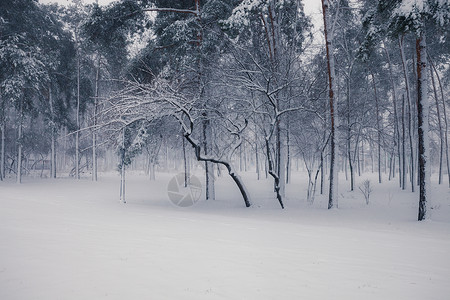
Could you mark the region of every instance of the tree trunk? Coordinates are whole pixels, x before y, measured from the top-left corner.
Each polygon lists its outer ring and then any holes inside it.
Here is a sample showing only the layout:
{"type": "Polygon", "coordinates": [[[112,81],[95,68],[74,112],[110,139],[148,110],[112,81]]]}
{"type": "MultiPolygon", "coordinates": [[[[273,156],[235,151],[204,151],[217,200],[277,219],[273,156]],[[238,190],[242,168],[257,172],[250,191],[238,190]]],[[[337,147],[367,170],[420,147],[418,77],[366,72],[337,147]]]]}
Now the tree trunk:
{"type": "Polygon", "coordinates": [[[185,140],[183,136],[182,135],[182,140],[183,154],[184,172],[184,187],[186,188],[188,185],[188,179],[189,177],[187,164],[186,149],[185,140]]]}
{"type": "Polygon", "coordinates": [[[282,141],[281,128],[280,122],[282,121],[278,117],[278,121],[276,123],[276,166],[277,174],[279,181],[278,185],[279,189],[279,193],[280,193],[282,197],[285,197],[286,175],[285,158],[284,149],[282,141]]]}
{"type": "Polygon", "coordinates": [[[358,143],[357,145],[357,161],[358,175],[360,178],[361,174],[361,166],[360,151],[358,143]]]}
{"type": "Polygon", "coordinates": [[[431,59],[430,60],[431,66],[433,69],[436,75],[437,80],[439,85],[442,102],[443,108],[444,125],[445,125],[444,135],[445,145],[446,160],[448,177],[449,188],[450,186],[450,164],[449,157],[448,136],[448,123],[446,111],[446,106],[444,94],[439,74],[436,69],[431,59]]]}
{"type": "Polygon", "coordinates": [[[347,158],[349,166],[350,172],[350,179],[351,191],[355,190],[354,189],[354,174],[352,158],[351,153],[351,134],[350,113],[350,75],[347,79],[347,131],[347,158]]]}
{"type": "Polygon", "coordinates": [[[286,158],[287,156],[286,163],[286,184],[289,184],[291,175],[291,162],[290,143],[290,123],[289,116],[288,114],[288,118],[286,126],[287,126],[286,139],[286,158]]]}
{"type": "Polygon", "coordinates": [[[410,93],[410,89],[406,63],[404,52],[403,43],[403,36],[399,38],[400,55],[402,62],[402,66],[405,83],[407,99],[408,121],[408,128],[410,148],[410,174],[411,188],[413,193],[415,189],[414,175],[415,177],[414,160],[414,147],[412,127],[412,115],[411,110],[412,112],[411,105],[412,103],[410,93]]]}
{"type": "Polygon", "coordinates": [[[97,152],[97,136],[96,132],[97,128],[96,129],[97,121],[97,111],[99,92],[100,67],[100,59],[98,59],[97,64],[96,74],[95,81],[95,87],[94,108],[93,122],[92,141],[92,180],[97,182],[98,176],[97,152]]]}
{"type": "Polygon", "coordinates": [[[266,151],[268,167],[268,172],[274,179],[274,191],[275,189],[277,199],[282,209],[284,209],[284,203],[283,205],[282,195],[280,192],[280,179],[273,169],[273,163],[270,152],[270,146],[269,139],[267,136],[265,140],[266,146],[266,151]]]}
{"type": "Polygon", "coordinates": [[[429,153],[429,111],[428,90],[427,69],[426,44],[426,39],[424,30],[422,30],[419,37],[416,41],[417,63],[417,91],[418,99],[417,103],[418,119],[418,145],[420,183],[419,188],[420,190],[419,201],[418,221],[424,220],[427,216],[427,203],[428,191],[430,187],[429,153]]]}
{"type": "Polygon", "coordinates": [[[52,130],[51,143],[51,178],[56,178],[56,139],[54,130],[52,130]]]}
{"type": "Polygon", "coordinates": [[[77,53],[77,96],[76,117],[76,125],[75,146],[75,173],[76,179],[80,179],[79,168],[79,141],[80,119],[80,115],[79,117],[80,111],[80,55],[81,54],[77,53]]]}
{"type": "Polygon", "coordinates": [[[67,159],[66,155],[67,149],[68,131],[67,127],[64,127],[64,132],[63,130],[64,138],[62,156],[62,164],[64,170],[67,166],[67,159]]]}
{"type": "Polygon", "coordinates": [[[438,120],[439,132],[440,143],[439,162],[438,184],[442,184],[443,161],[444,140],[442,126],[440,110],[437,91],[435,83],[434,76],[432,68],[429,68],[431,77],[432,84],[434,95],[436,107],[437,116],[438,120]]]}
{"type": "Polygon", "coordinates": [[[406,152],[405,148],[406,144],[405,121],[405,98],[403,94],[402,99],[402,166],[403,170],[402,171],[403,175],[402,180],[402,190],[406,190],[406,152]]]}
{"type": "Polygon", "coordinates": [[[6,140],[5,131],[5,124],[3,119],[1,126],[0,131],[1,129],[1,144],[0,163],[0,175],[2,179],[5,178],[5,138],[6,140]]]}
{"type": "Polygon", "coordinates": [[[264,167],[265,179],[268,179],[268,162],[266,158],[264,161],[264,167]]]}
{"type": "Polygon", "coordinates": [[[255,162],[256,166],[257,180],[260,180],[260,169],[259,154],[258,143],[259,145],[258,136],[256,130],[256,123],[255,125],[255,162]]]}
{"type": "Polygon", "coordinates": [[[125,192],[125,132],[126,128],[124,127],[122,131],[122,144],[121,163],[121,175],[120,194],[120,202],[125,203],[126,203],[125,192]]]}
{"type": "Polygon", "coordinates": [[[335,129],[337,122],[337,110],[334,92],[334,88],[335,68],[333,52],[333,28],[329,33],[329,23],[328,0],[322,0],[322,5],[324,24],[324,29],[326,49],[327,58],[328,80],[329,88],[328,86],[330,110],[330,131],[331,129],[330,138],[330,184],[329,191],[328,210],[338,205],[338,172],[336,162],[337,162],[336,157],[335,129]]]}
{"type": "Polygon", "coordinates": [[[324,161],[323,154],[321,154],[320,161],[321,166],[320,167],[320,194],[323,195],[324,179],[324,170],[323,163],[324,161]]]}
{"type": "Polygon", "coordinates": [[[400,187],[402,187],[402,179],[404,175],[404,173],[402,173],[401,148],[400,143],[400,136],[399,123],[397,106],[396,89],[394,79],[390,57],[388,50],[385,47],[385,52],[387,57],[389,69],[391,87],[392,89],[393,100],[394,118],[394,131],[397,138],[396,140],[394,136],[394,144],[396,144],[397,148],[398,160],[399,182],[400,187]]]}
{"type": "Polygon", "coordinates": [[[155,162],[154,158],[151,158],[149,164],[149,179],[154,181],[155,179],[156,181],[155,166],[155,162]]]}
{"type": "Polygon", "coordinates": [[[361,163],[362,173],[365,173],[366,166],[365,163],[365,158],[364,145],[364,141],[361,141],[361,163]]]}
{"type": "Polygon", "coordinates": [[[239,171],[242,172],[243,170],[243,158],[242,143],[241,146],[239,148],[239,171]]]}
{"type": "MultiPolygon", "coordinates": [[[[209,161],[205,161],[205,169],[206,191],[206,200],[215,200],[214,180],[214,176],[213,165],[209,161]]],[[[212,134],[211,130],[210,121],[205,118],[207,117],[206,113],[204,115],[205,119],[203,122],[203,143],[204,153],[206,156],[209,155],[212,149],[211,142],[212,144],[212,134]]]]}
{"type": "MultiPolygon", "coordinates": [[[[227,169],[228,173],[235,183],[240,191],[244,201],[246,207],[250,207],[251,205],[250,199],[248,195],[248,192],[245,187],[239,175],[237,175],[228,162],[221,160],[215,159],[208,157],[202,157],[201,153],[201,149],[199,144],[191,138],[190,133],[186,132],[185,131],[184,136],[194,149],[195,155],[198,161],[209,162],[220,164],[224,165],[227,169]]],[[[190,125],[192,130],[193,125],[192,122],[190,125]]]]}
{"type": "Polygon", "coordinates": [[[247,162],[247,150],[245,146],[245,139],[242,143],[243,150],[244,166],[244,171],[246,172],[248,171],[247,162]]]}
{"type": "Polygon", "coordinates": [[[376,118],[377,136],[378,164],[378,175],[379,183],[382,183],[381,166],[381,137],[380,118],[379,101],[377,93],[377,91],[374,74],[372,72],[371,77],[372,75],[372,81],[376,106],[376,118]]]}
{"type": "Polygon", "coordinates": [[[19,113],[18,137],[18,146],[17,165],[16,181],[19,185],[20,184],[22,179],[22,142],[23,132],[22,134],[23,128],[23,113],[22,104],[20,104],[19,113]]]}
{"type": "Polygon", "coordinates": [[[389,154],[389,160],[388,158],[389,164],[388,162],[389,168],[389,174],[388,178],[389,182],[392,178],[396,177],[395,176],[394,170],[395,166],[395,156],[393,154],[389,154]]]}
{"type": "Polygon", "coordinates": [[[55,142],[56,144],[56,139],[55,134],[56,136],[56,130],[55,126],[56,126],[54,118],[55,116],[53,104],[52,92],[51,83],[49,85],[49,105],[51,117],[51,123],[50,127],[51,135],[51,164],[50,177],[52,178],[56,178],[56,147],[55,142]]]}

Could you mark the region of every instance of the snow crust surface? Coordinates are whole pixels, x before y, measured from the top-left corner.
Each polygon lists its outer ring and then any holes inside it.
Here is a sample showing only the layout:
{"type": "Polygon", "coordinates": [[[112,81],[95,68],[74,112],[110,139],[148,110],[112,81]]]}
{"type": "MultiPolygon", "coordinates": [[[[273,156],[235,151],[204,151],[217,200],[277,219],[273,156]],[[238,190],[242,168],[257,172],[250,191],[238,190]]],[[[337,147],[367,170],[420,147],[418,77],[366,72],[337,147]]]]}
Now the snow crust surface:
{"type": "Polygon", "coordinates": [[[127,204],[118,203],[119,177],[113,174],[103,174],[97,184],[86,180],[60,179],[54,180],[28,179],[20,186],[12,182],[0,182],[0,299],[302,299],[448,299],[450,292],[450,193],[448,187],[433,185],[430,221],[417,222],[418,193],[399,190],[396,180],[377,185],[374,175],[372,181],[374,191],[368,206],[359,191],[348,192],[348,183],[340,177],[340,209],[326,210],[327,196],[317,195],[314,205],[306,204],[305,174],[297,173],[287,188],[286,210],[280,209],[272,192],[273,182],[268,180],[257,181],[253,173],[242,174],[255,205],[246,209],[237,189],[227,177],[216,180],[217,201],[201,201],[191,208],[180,208],[171,204],[167,195],[167,183],[174,174],[160,174],[156,181],[150,181],[143,175],[136,174],[127,176],[127,204]]]}

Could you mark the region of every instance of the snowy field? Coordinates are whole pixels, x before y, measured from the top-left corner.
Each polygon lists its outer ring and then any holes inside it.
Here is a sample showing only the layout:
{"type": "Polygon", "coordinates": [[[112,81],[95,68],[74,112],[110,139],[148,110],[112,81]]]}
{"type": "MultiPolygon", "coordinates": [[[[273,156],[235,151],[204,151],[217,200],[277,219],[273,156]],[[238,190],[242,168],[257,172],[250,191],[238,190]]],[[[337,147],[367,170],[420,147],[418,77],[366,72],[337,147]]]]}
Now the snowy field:
{"type": "Polygon", "coordinates": [[[167,185],[173,174],[157,173],[158,180],[153,182],[138,174],[127,176],[127,205],[118,202],[119,176],[105,173],[96,184],[85,178],[77,182],[72,179],[27,179],[19,186],[12,182],[0,182],[0,299],[220,299],[450,299],[450,188],[434,185],[430,212],[431,220],[417,223],[418,194],[399,190],[397,180],[379,185],[375,176],[370,177],[374,189],[369,206],[359,191],[348,193],[348,184],[340,173],[340,208],[327,211],[326,196],[318,195],[313,205],[306,204],[305,175],[298,172],[289,186],[285,210],[280,209],[271,190],[272,181],[256,181],[254,173],[243,174],[254,204],[252,208],[245,208],[237,190],[227,177],[216,180],[217,201],[202,201],[189,208],[179,208],[168,202],[167,185]]]}

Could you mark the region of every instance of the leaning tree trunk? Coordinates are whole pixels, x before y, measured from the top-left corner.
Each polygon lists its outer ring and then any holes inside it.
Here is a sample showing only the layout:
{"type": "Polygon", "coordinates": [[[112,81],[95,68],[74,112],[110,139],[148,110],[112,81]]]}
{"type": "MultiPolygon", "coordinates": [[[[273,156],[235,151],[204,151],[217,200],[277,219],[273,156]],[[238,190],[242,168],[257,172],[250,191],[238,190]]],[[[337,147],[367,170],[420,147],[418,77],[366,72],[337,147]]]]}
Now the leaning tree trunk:
{"type": "MultiPolygon", "coordinates": [[[[189,132],[184,132],[184,136],[194,149],[195,155],[198,161],[209,162],[220,164],[226,167],[228,173],[235,183],[240,191],[244,201],[246,207],[250,207],[251,205],[250,199],[247,191],[240,177],[233,169],[229,163],[223,160],[215,159],[208,157],[203,157],[201,153],[201,148],[199,144],[191,137],[189,132]]],[[[190,125],[192,130],[193,125],[192,122],[190,125]]]]}
{"type": "Polygon", "coordinates": [[[417,63],[417,89],[418,99],[417,103],[418,119],[419,168],[420,182],[419,187],[420,191],[419,200],[419,205],[418,220],[420,221],[426,219],[427,207],[427,196],[430,185],[429,154],[429,118],[428,86],[427,75],[426,40],[424,30],[422,30],[419,37],[416,41],[417,63]]]}
{"type": "Polygon", "coordinates": [[[337,121],[337,110],[334,92],[335,66],[333,52],[333,31],[329,32],[329,13],[328,11],[329,7],[328,0],[322,0],[322,5],[324,24],[324,29],[326,49],[327,58],[328,80],[329,88],[328,86],[330,110],[330,155],[330,183],[329,194],[328,209],[335,207],[337,207],[338,199],[338,175],[336,155],[335,129],[337,121]]]}

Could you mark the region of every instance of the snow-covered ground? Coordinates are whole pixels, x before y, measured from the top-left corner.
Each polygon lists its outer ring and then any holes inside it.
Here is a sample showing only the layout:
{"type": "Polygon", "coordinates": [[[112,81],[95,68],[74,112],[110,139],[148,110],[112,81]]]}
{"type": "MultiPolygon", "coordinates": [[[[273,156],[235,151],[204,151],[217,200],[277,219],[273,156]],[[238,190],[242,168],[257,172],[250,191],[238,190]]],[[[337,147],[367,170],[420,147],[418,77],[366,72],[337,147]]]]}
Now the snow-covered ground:
{"type": "Polygon", "coordinates": [[[245,208],[237,190],[227,177],[216,180],[217,200],[206,202],[202,200],[192,207],[181,208],[169,203],[166,186],[174,174],[159,173],[153,182],[138,174],[127,176],[127,204],[118,203],[119,177],[114,174],[103,174],[97,184],[87,180],[59,179],[53,180],[27,179],[19,186],[12,182],[0,182],[0,299],[309,299],[450,299],[450,188],[434,185],[430,212],[431,220],[416,222],[418,194],[399,190],[397,180],[379,185],[375,176],[369,175],[374,189],[369,206],[359,191],[348,192],[348,184],[340,173],[340,209],[326,210],[326,196],[318,195],[313,206],[306,203],[304,173],[296,173],[287,191],[286,210],[280,209],[271,190],[272,181],[257,181],[253,173],[243,174],[254,204],[251,208],[245,208]]]}

